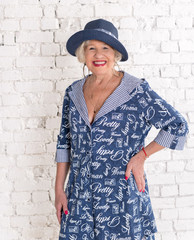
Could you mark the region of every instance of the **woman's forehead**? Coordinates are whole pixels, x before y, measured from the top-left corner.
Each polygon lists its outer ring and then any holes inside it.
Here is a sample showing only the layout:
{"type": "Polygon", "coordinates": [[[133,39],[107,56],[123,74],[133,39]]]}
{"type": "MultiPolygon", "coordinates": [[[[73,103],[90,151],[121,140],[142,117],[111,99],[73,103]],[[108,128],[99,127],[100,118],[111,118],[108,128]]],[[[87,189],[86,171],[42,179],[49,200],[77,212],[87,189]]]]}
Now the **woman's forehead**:
{"type": "Polygon", "coordinates": [[[96,40],[88,40],[87,43],[87,45],[108,45],[108,44],[102,41],[96,40]]]}

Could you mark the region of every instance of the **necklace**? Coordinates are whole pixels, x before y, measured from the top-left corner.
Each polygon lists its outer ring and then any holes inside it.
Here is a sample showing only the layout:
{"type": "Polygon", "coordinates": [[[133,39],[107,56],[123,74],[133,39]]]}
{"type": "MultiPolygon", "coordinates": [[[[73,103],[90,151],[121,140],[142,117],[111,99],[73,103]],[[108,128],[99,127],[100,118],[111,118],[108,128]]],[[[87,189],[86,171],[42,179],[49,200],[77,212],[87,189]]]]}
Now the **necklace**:
{"type": "MultiPolygon", "coordinates": [[[[100,98],[100,94],[99,97],[98,97],[95,105],[93,104],[91,100],[90,101],[91,105],[92,103],[93,108],[93,112],[96,114],[98,109],[96,109],[96,107],[100,98]]],[[[112,78],[110,78],[107,83],[103,90],[105,90],[107,87],[111,79],[112,78]]],[[[93,94],[90,94],[90,99],[94,98],[93,97],[93,94]]]]}

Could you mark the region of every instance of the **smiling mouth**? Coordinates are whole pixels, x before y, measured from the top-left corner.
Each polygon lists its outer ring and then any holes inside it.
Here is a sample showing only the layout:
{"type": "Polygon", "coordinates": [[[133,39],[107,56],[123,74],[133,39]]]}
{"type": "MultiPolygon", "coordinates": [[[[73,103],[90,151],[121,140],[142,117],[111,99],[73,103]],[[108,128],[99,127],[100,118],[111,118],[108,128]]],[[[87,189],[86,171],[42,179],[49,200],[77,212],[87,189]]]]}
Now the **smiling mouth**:
{"type": "Polygon", "coordinates": [[[106,61],[94,61],[92,62],[95,67],[97,67],[104,66],[106,63],[106,61]]]}

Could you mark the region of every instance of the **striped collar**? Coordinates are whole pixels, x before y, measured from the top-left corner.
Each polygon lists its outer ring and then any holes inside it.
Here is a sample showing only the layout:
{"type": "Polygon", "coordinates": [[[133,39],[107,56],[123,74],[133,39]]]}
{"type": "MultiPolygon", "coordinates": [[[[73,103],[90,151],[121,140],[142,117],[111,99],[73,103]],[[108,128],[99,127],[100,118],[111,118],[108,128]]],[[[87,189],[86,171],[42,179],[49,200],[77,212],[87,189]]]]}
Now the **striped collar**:
{"type": "Polygon", "coordinates": [[[91,128],[95,121],[96,121],[101,117],[121,105],[130,100],[131,97],[130,94],[134,88],[135,88],[140,84],[142,83],[142,80],[131,75],[125,72],[123,72],[124,74],[121,80],[120,84],[114,91],[106,100],[101,108],[98,112],[92,124],[89,122],[87,106],[85,100],[83,90],[83,86],[85,82],[88,75],[84,78],[73,83],[72,83],[71,87],[72,89],[69,93],[69,95],[76,107],[81,116],[89,127],[91,128]]]}

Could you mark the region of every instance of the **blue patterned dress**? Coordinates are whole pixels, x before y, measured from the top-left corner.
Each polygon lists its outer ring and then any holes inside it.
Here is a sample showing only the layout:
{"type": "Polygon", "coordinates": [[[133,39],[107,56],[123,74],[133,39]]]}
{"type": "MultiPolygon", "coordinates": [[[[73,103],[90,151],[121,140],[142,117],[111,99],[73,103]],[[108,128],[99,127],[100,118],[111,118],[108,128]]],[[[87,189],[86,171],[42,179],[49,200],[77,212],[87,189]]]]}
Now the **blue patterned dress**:
{"type": "Polygon", "coordinates": [[[188,129],[187,123],[183,116],[151,89],[148,83],[145,79],[139,79],[124,72],[124,75],[119,86],[115,90],[107,99],[97,114],[92,124],[89,121],[87,107],[84,97],[83,90],[83,86],[87,76],[80,80],[73,82],[66,90],[63,103],[61,129],[58,138],[55,162],[70,162],[70,170],[69,177],[65,191],[68,199],[68,215],[62,214],[61,228],[58,240],[140,240],[144,239],[149,240],[154,239],[154,234],[157,230],[149,194],[147,178],[145,173],[145,179],[146,183],[145,192],[139,192],[133,174],[125,181],[126,164],[130,161],[131,157],[138,153],[140,146],[144,146],[144,141],[148,133],[153,125],[160,130],[154,141],[163,146],[172,149],[182,150],[183,149],[188,129]]]}

